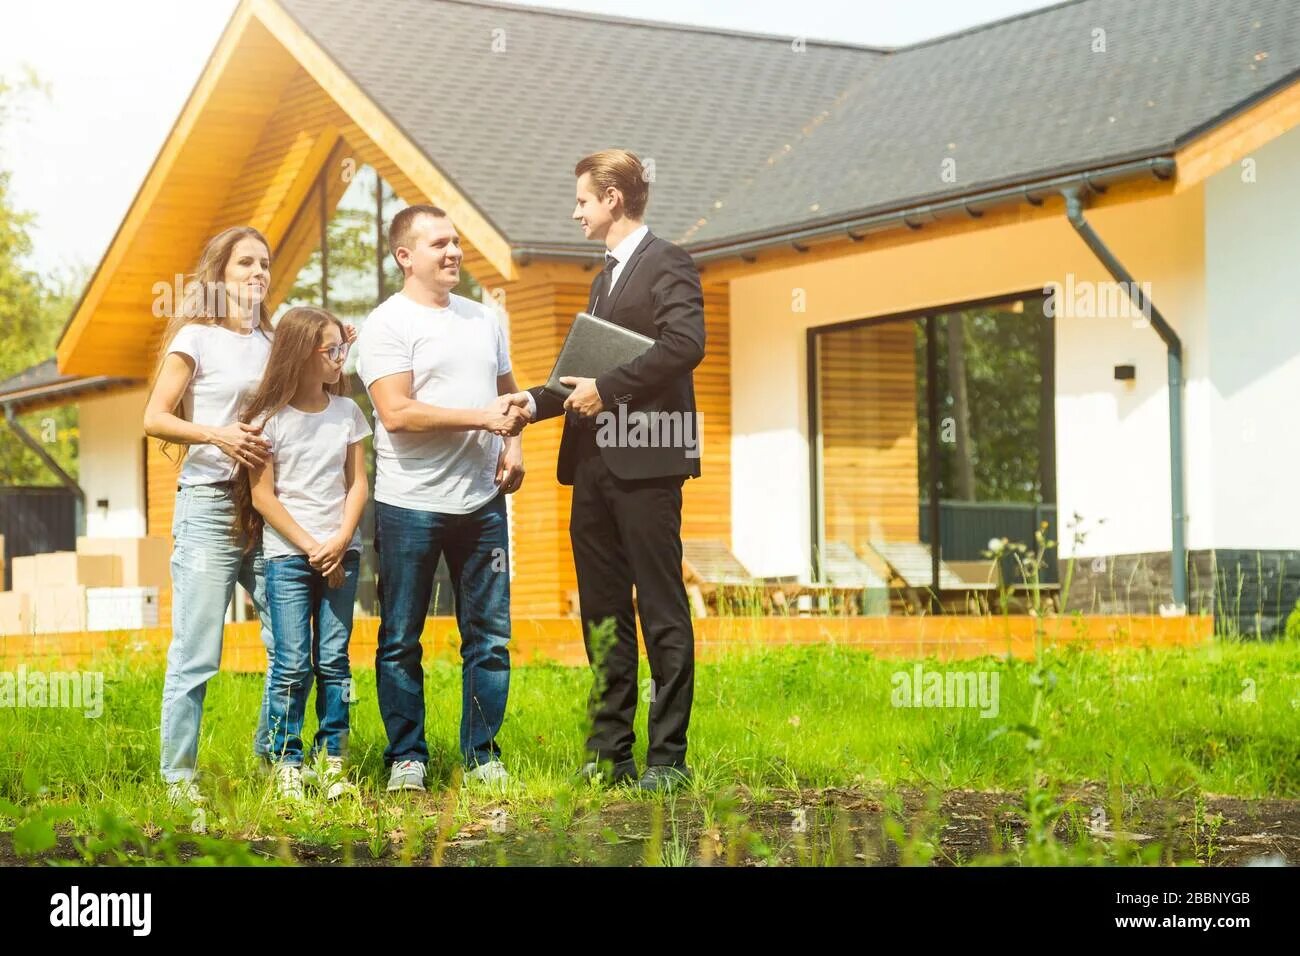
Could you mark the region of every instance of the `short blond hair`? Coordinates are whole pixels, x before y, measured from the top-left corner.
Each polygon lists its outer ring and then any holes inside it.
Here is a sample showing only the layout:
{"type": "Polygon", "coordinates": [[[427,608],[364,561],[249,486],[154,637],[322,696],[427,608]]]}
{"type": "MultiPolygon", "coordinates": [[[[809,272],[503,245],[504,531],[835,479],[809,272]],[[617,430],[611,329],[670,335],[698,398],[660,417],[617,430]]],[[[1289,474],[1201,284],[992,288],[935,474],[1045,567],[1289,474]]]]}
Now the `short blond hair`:
{"type": "Polygon", "coordinates": [[[586,156],[577,163],[574,174],[577,178],[588,172],[597,195],[601,195],[612,186],[620,192],[626,214],[635,219],[641,218],[648,202],[649,185],[644,166],[636,155],[625,149],[607,149],[586,156]]]}

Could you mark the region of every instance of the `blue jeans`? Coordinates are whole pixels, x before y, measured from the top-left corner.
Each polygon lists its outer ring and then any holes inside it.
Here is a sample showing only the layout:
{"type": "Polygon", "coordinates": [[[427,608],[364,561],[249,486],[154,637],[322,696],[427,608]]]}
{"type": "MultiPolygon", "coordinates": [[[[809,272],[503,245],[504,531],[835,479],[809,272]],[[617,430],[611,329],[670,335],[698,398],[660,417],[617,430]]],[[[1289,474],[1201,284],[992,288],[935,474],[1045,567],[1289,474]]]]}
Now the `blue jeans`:
{"type": "Polygon", "coordinates": [[[344,583],[331,589],[320,572],[313,568],[305,555],[280,556],[266,560],[266,585],[275,636],[268,690],[270,700],[268,718],[274,760],[301,765],[304,759],[302,732],[307,699],[315,676],[318,728],[311,753],[324,749],[331,756],[345,756],[347,748],[351,678],[348,650],[360,562],[359,551],[349,549],[343,557],[344,583]]]}
{"type": "MultiPolygon", "coordinates": [[[[268,672],[272,646],[272,624],[267,605],[261,546],[246,554],[234,528],[235,505],[228,485],[199,485],[181,487],[176,494],[173,526],[174,547],[170,565],[172,582],[172,635],[168,653],[161,708],[161,772],[167,783],[190,779],[195,775],[201,718],[207,682],[219,669],[226,612],[239,582],[250,593],[261,622],[261,638],[268,651],[268,672]]],[[[254,735],[254,752],[264,756],[268,749],[266,726],[268,700],[264,689],[257,730],[254,735]]]]}
{"type": "Polygon", "coordinates": [[[389,742],[384,755],[386,765],[407,759],[427,763],[421,639],[440,555],[446,555],[461,642],[462,670],[462,709],[459,744],[464,763],[470,768],[499,758],[500,750],[495,740],[503,723],[509,685],[510,594],[507,519],[504,496],[499,495],[475,511],[465,515],[420,511],[376,502],[376,548],[379,569],[378,590],[381,612],[376,661],[379,706],[389,742]]]}

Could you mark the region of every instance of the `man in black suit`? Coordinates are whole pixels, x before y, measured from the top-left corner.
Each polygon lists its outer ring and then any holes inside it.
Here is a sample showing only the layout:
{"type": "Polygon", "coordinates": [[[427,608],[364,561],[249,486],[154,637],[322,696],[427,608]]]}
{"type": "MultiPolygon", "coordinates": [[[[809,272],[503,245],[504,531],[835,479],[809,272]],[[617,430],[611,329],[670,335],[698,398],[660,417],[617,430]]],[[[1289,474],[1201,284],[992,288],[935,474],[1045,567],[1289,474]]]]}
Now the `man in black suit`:
{"type": "Polygon", "coordinates": [[[690,608],[682,579],[681,510],[683,481],[700,475],[699,428],[691,373],[704,357],[705,335],[702,289],[691,255],[650,232],[642,220],[650,186],[640,160],[629,151],[614,149],[593,154],[578,162],[574,219],[581,223],[586,238],[605,241],[605,266],[592,284],[588,312],[657,340],[643,355],[596,378],[564,378],[574,390],[565,402],[538,387],[512,397],[536,421],[566,413],[557,469],[558,481],[573,487],[570,528],[586,647],[595,677],[591,698],[592,730],[586,744],[589,760],[579,772],[583,778],[636,783],[641,790],[671,790],[691,779],[685,756],[694,682],[694,638],[690,608]],[[651,674],[647,769],[638,781],[633,753],[638,657],[633,598],[634,585],[651,674]],[[593,648],[592,628],[608,618],[616,622],[612,647],[593,648]]]}

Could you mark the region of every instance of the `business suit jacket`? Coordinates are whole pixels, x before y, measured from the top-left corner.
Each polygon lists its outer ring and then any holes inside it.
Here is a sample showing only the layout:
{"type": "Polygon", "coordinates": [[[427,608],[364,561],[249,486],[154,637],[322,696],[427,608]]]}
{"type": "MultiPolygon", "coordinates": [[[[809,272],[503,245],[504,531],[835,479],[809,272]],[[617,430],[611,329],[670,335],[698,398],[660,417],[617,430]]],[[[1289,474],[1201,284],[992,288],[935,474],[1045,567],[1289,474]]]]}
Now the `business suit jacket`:
{"type": "MultiPolygon", "coordinates": [[[[705,355],[705,329],[702,292],[698,272],[688,252],[648,231],[624,264],[616,286],[595,305],[606,279],[598,273],[589,297],[588,311],[655,340],[655,344],[639,357],[598,377],[596,382],[605,410],[618,415],[618,405],[626,404],[629,425],[635,412],[674,412],[690,418],[688,434],[695,436],[695,447],[634,447],[624,442],[599,448],[609,472],[622,479],[636,479],[700,475],[699,436],[692,372],[705,355]]],[[[559,483],[573,484],[575,450],[581,438],[580,429],[591,426],[578,415],[564,412],[562,400],[538,386],[529,390],[537,403],[537,420],[567,414],[556,468],[559,483]]]]}

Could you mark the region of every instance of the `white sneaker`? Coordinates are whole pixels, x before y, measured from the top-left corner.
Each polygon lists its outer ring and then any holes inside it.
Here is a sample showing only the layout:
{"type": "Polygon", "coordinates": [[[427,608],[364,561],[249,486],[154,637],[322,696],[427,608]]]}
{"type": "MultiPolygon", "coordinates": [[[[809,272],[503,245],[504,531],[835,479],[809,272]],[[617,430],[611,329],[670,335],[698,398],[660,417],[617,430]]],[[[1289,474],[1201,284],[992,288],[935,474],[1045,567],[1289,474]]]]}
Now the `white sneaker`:
{"type": "Polygon", "coordinates": [[[387,791],[392,792],[405,790],[420,791],[425,791],[424,779],[426,770],[424,763],[413,760],[402,760],[394,763],[391,768],[387,791]]]}
{"type": "Polygon", "coordinates": [[[492,760],[465,772],[464,777],[465,782],[470,785],[503,786],[510,780],[509,775],[501,760],[492,760]]]}
{"type": "Polygon", "coordinates": [[[281,764],[276,767],[276,788],[277,794],[281,799],[298,802],[305,798],[303,783],[302,769],[299,765],[281,764]]]}
{"type": "Polygon", "coordinates": [[[344,768],[344,759],[340,756],[328,756],[326,760],[326,766],[324,772],[320,776],[320,784],[325,790],[326,799],[332,801],[337,800],[347,793],[354,792],[356,788],[347,777],[344,768]]]}
{"type": "Polygon", "coordinates": [[[168,791],[168,800],[172,807],[201,805],[205,800],[196,783],[192,780],[181,780],[169,784],[168,791]]]}

